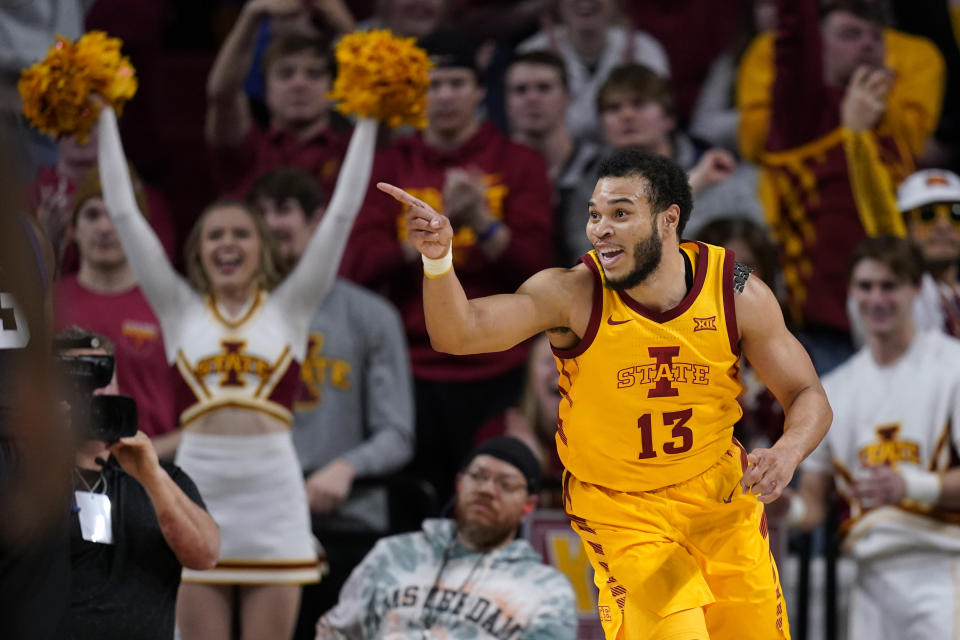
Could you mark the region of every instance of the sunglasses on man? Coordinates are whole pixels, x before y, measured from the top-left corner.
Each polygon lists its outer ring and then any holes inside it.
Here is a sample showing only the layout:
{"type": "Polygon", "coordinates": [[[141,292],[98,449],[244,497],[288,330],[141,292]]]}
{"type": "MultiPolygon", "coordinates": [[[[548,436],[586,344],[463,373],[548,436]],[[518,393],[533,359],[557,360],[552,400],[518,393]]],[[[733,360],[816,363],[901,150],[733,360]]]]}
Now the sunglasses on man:
{"type": "Polygon", "coordinates": [[[955,227],[960,229],[960,203],[932,203],[908,210],[903,213],[906,220],[926,225],[932,224],[936,219],[940,218],[945,220],[955,227]]]}

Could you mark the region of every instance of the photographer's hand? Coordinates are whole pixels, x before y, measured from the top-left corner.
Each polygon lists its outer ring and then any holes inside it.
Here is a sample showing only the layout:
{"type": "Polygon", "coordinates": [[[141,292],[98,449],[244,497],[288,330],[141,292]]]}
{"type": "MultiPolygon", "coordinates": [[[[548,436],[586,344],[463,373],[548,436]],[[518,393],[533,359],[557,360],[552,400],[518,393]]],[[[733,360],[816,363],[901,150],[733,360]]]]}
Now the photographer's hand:
{"type": "Polygon", "coordinates": [[[158,474],[165,474],[160,466],[157,454],[148,436],[143,431],[138,431],[134,437],[122,438],[109,447],[111,453],[125,471],[132,476],[142,485],[146,487],[149,483],[157,481],[158,474]]]}
{"type": "Polygon", "coordinates": [[[190,499],[161,466],[152,443],[145,433],[139,430],[135,436],[121,439],[109,447],[111,453],[125,471],[141,484],[151,499],[164,539],[184,567],[201,570],[209,569],[215,565],[219,555],[220,540],[217,525],[206,511],[190,499]]]}

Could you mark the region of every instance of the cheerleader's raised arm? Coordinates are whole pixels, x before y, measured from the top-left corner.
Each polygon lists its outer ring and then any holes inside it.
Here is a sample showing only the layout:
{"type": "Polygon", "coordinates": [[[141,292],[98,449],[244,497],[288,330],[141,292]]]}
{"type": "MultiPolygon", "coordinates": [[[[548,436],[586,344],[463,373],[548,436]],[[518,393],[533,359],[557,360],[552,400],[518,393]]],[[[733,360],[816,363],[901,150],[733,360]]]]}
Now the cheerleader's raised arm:
{"type": "Polygon", "coordinates": [[[302,345],[305,350],[308,325],[314,311],[332,289],[348,237],[366,194],[372,167],[378,124],[374,119],[361,118],[355,128],[332,197],[318,226],[295,268],[273,294],[279,305],[289,311],[287,317],[291,323],[294,334],[291,338],[297,360],[302,360],[304,353],[297,353],[297,346],[302,345]]]}
{"type": "Polygon", "coordinates": [[[197,299],[198,295],[170,264],[162,246],[137,204],[132,183],[120,137],[116,115],[112,108],[104,105],[99,115],[98,150],[99,171],[105,205],[117,232],[134,276],[159,320],[164,334],[171,334],[172,326],[186,304],[197,299]]]}

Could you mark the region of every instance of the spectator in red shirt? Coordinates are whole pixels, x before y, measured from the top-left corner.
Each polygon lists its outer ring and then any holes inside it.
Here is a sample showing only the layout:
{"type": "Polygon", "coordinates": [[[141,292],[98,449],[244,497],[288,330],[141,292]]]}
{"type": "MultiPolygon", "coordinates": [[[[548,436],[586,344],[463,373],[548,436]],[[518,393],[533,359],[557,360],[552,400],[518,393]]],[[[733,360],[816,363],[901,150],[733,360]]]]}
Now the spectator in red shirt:
{"type": "MultiPolygon", "coordinates": [[[[371,185],[383,180],[399,186],[446,212],[455,225],[454,264],[469,296],[512,292],[533,273],[551,265],[553,228],[552,199],[545,163],[536,150],[516,144],[476,115],[484,94],[475,65],[474,48],[464,33],[440,30],[420,41],[437,66],[432,70],[427,109],[429,123],[425,131],[399,140],[394,146],[381,151],[375,161],[371,185]]],[[[415,381],[418,442],[412,471],[433,483],[442,499],[448,497],[459,465],[471,446],[475,432],[485,420],[514,405],[521,386],[530,344],[524,343],[503,353],[456,357],[433,351],[427,334],[421,298],[422,269],[417,251],[407,242],[400,204],[374,189],[368,196],[345,256],[344,275],[387,295],[400,311],[408,338],[415,381]]]]}
{"type": "Polygon", "coordinates": [[[221,193],[241,198],[256,177],[281,166],[296,166],[316,177],[326,189],[332,191],[346,148],[346,137],[331,128],[331,103],[327,96],[332,82],[331,53],[325,41],[295,32],[277,34],[266,49],[262,65],[266,89],[266,106],[269,113],[269,127],[263,128],[254,120],[244,89],[244,80],[252,60],[259,26],[267,17],[288,20],[308,10],[300,0],[254,0],[245,6],[219,53],[208,80],[208,102],[205,126],[206,139],[214,160],[214,175],[221,193]]]}
{"type": "MultiPolygon", "coordinates": [[[[38,169],[34,180],[28,187],[28,206],[54,247],[57,263],[57,273],[62,275],[77,273],[79,263],[71,234],[72,229],[71,220],[76,209],[73,195],[78,185],[90,171],[96,168],[98,147],[96,127],[87,140],[82,142],[75,136],[62,136],[57,142],[57,163],[52,166],[42,166],[38,169]]],[[[151,226],[161,242],[168,257],[173,260],[176,245],[173,218],[164,198],[158,190],[141,184],[141,188],[150,212],[149,219],[151,226]]]]}
{"type": "MultiPolygon", "coordinates": [[[[56,281],[54,288],[55,328],[61,330],[75,326],[107,336],[114,343],[120,393],[133,397],[138,407],[140,429],[154,439],[154,446],[161,457],[172,459],[179,437],[176,414],[173,370],[167,365],[159,323],[138,286],[103,201],[98,172],[95,167],[80,182],[74,198],[72,229],[79,255],[79,272],[56,281]]],[[[143,210],[147,210],[143,190],[135,192],[143,210]]]]}

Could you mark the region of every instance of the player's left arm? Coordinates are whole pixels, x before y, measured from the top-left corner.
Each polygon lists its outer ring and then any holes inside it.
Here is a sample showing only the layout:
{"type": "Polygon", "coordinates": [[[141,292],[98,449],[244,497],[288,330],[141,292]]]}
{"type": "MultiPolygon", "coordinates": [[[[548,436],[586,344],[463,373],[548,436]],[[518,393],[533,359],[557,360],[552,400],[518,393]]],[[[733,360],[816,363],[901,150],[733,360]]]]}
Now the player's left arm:
{"type": "Polygon", "coordinates": [[[757,448],[748,455],[749,465],[741,481],[744,490],[758,494],[761,502],[768,503],[778,498],[791,479],[798,464],[814,450],[826,433],[832,420],[832,411],[821,383],[805,350],[786,327],[778,302],[771,291],[758,277],[748,277],[741,293],[735,293],[735,308],[742,352],[761,379],[781,404],[785,412],[784,433],[770,448],[757,448]]]}

